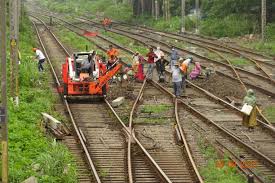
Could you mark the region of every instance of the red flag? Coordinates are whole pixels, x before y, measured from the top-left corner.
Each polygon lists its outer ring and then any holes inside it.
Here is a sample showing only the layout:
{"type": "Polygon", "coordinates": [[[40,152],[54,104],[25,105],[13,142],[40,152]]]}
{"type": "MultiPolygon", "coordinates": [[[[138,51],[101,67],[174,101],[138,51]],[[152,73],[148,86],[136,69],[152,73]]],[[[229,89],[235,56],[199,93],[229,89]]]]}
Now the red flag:
{"type": "Polygon", "coordinates": [[[98,32],[94,32],[84,31],[83,36],[92,37],[94,37],[98,35],[98,32]]]}

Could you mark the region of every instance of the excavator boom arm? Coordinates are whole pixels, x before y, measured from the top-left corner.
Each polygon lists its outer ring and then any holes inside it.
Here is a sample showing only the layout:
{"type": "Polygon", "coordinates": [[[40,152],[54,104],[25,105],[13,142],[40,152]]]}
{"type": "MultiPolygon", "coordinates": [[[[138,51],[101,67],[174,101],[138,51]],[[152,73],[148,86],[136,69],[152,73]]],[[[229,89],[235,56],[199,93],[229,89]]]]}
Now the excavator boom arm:
{"type": "Polygon", "coordinates": [[[98,83],[96,88],[97,90],[101,90],[104,85],[107,84],[108,81],[116,74],[117,74],[122,66],[122,64],[117,64],[117,65],[108,71],[102,76],[98,79],[98,83]]]}

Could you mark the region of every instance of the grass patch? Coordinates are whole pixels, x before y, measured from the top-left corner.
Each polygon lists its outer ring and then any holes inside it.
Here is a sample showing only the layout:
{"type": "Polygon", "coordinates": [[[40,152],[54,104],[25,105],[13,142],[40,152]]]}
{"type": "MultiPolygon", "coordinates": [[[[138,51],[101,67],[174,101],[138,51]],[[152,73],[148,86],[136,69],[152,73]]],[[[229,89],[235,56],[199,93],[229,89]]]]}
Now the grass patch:
{"type": "Polygon", "coordinates": [[[248,60],[243,58],[235,57],[230,59],[229,59],[232,65],[237,66],[241,66],[239,67],[245,66],[252,65],[251,61],[248,60]]]}
{"type": "Polygon", "coordinates": [[[168,122],[168,119],[167,118],[155,117],[152,117],[148,118],[138,118],[140,119],[134,122],[136,123],[140,123],[155,124],[163,124],[168,122]]]}
{"type": "Polygon", "coordinates": [[[266,107],[263,111],[263,113],[267,118],[270,122],[275,123],[275,106],[270,106],[266,107]]]}
{"type": "Polygon", "coordinates": [[[63,27],[59,26],[57,31],[56,32],[57,35],[60,40],[60,41],[64,43],[72,48],[79,50],[77,51],[82,51],[86,50],[86,46],[88,46],[88,51],[93,50],[97,50],[97,49],[96,45],[91,42],[85,38],[80,36],[77,34],[63,27]]]}
{"type": "Polygon", "coordinates": [[[229,166],[231,160],[226,156],[219,158],[215,150],[212,146],[210,146],[202,140],[199,142],[199,146],[201,151],[204,155],[207,160],[208,161],[206,166],[201,168],[200,167],[200,172],[202,176],[203,176],[206,183],[245,183],[246,181],[243,176],[241,176],[238,172],[236,167],[229,166]]]}
{"type": "Polygon", "coordinates": [[[118,42],[125,47],[127,47],[134,51],[137,51],[143,55],[146,55],[148,51],[148,48],[147,48],[141,44],[134,40],[126,37],[124,36],[119,35],[111,32],[101,31],[101,35],[102,34],[104,35],[112,38],[118,42]]]}
{"type": "Polygon", "coordinates": [[[142,107],[141,112],[144,113],[160,113],[168,111],[171,107],[171,105],[163,104],[159,104],[161,105],[146,105],[142,107]]]}

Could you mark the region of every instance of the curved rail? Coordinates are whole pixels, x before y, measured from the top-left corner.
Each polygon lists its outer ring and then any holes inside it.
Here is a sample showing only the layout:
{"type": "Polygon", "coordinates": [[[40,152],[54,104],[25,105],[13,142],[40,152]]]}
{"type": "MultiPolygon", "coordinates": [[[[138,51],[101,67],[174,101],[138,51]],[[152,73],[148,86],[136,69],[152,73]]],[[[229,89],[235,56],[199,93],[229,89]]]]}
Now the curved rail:
{"type": "Polygon", "coordinates": [[[188,144],[185,136],[183,132],[183,127],[182,129],[181,125],[179,121],[178,108],[178,101],[175,97],[175,104],[174,102],[175,110],[174,108],[175,114],[175,115],[177,126],[179,130],[182,141],[183,141],[184,147],[186,151],[190,162],[200,183],[203,183],[204,182],[199,172],[195,162],[191,154],[191,151],[188,144]]]}

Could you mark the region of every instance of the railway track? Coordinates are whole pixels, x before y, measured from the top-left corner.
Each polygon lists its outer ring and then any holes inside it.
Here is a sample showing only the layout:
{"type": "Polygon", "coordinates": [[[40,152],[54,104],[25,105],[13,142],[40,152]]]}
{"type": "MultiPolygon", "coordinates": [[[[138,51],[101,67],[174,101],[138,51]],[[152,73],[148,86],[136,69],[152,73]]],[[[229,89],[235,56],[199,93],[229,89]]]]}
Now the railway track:
{"type": "MultiPolygon", "coordinates": [[[[223,149],[229,151],[228,149],[230,149],[228,145],[226,147],[226,143],[228,143],[229,142],[225,142],[221,140],[218,140],[219,145],[223,147],[223,149]]],[[[263,139],[259,139],[259,143],[260,143],[265,140],[269,141],[270,143],[271,141],[270,145],[266,145],[268,146],[272,145],[272,139],[270,139],[272,136],[266,137],[268,136],[264,136],[263,139]],[[270,140],[266,140],[268,139],[269,137],[269,139],[270,140]]],[[[233,125],[240,124],[240,120],[241,119],[237,120],[233,123],[232,122],[232,126],[227,126],[228,130],[229,129],[233,127],[235,126],[233,125]]],[[[244,134],[237,138],[244,139],[244,138],[250,141],[248,137],[244,134]]],[[[250,136],[250,139],[256,138],[258,137],[256,136],[261,136],[264,134],[256,134],[258,135],[253,135],[252,138],[250,136]]],[[[254,161],[253,157],[250,156],[246,159],[249,159],[250,157],[250,161],[252,159],[254,161]]],[[[235,152],[240,152],[242,151],[238,149],[235,149],[235,152]]],[[[268,148],[264,150],[265,147],[263,148],[263,150],[268,152],[268,148]]],[[[262,166],[261,167],[262,171],[266,171],[262,166]]],[[[260,175],[263,176],[269,176],[269,174],[263,174],[265,175],[260,175]]],[[[273,153],[274,152],[270,151],[272,149],[269,149],[269,153],[273,153]]],[[[242,150],[243,154],[245,154],[245,151],[243,151],[242,150]]],[[[256,176],[260,176],[259,175],[255,173],[256,176]]],[[[228,121],[226,121],[225,123],[226,125],[228,121]]],[[[249,172],[254,172],[250,170],[249,170],[249,172]]],[[[259,171],[257,168],[257,172],[259,171]]],[[[220,124],[224,125],[223,123],[220,124]]],[[[209,131],[208,131],[209,133],[211,132],[209,131]]],[[[231,149],[230,153],[232,151],[231,149]]],[[[237,131],[240,132],[242,131],[237,131]]],[[[228,114],[227,112],[226,114],[228,114]]],[[[238,153],[234,153],[236,154],[238,153]]],[[[245,160],[247,161],[249,160],[245,160]]]]}
{"type": "MultiPolygon", "coordinates": [[[[241,120],[239,115],[235,114],[219,104],[208,99],[195,89],[190,87],[187,91],[187,98],[177,100],[179,104],[178,110],[180,123],[184,126],[184,130],[187,134],[194,130],[194,125],[203,135],[204,133],[206,139],[217,145],[224,152],[226,152],[232,155],[234,159],[234,164],[240,168],[246,175],[253,174],[256,180],[260,182],[271,182],[275,181],[274,156],[273,144],[274,140],[274,133],[269,134],[263,131],[266,129],[257,129],[257,132],[252,134],[247,134],[246,130],[241,125],[241,120]],[[266,155],[261,156],[259,150],[261,149],[266,155]],[[266,143],[259,147],[263,141],[264,141],[266,143]],[[267,152],[272,153],[267,156],[267,152]],[[246,167],[242,166],[246,163],[246,167]],[[251,163],[255,163],[252,166],[251,163]],[[268,149],[263,149],[269,147],[268,149]]],[[[159,88],[172,96],[171,89],[170,91],[158,84],[153,82],[155,86],[159,88]]]]}
{"type": "MultiPolygon", "coordinates": [[[[239,75],[234,68],[232,69],[234,70],[236,77],[237,75],[237,79],[234,79],[237,81],[241,83],[244,89],[246,89],[247,88],[245,84],[242,81],[239,75]]],[[[268,98],[264,97],[261,96],[260,99],[261,97],[260,103],[267,104],[269,101],[270,100],[268,96],[268,98]],[[266,99],[261,99],[264,98],[266,99]]],[[[115,44],[116,46],[124,50],[129,53],[133,54],[133,52],[127,48],[124,47],[116,43],[115,44]]],[[[98,37],[102,40],[106,42],[107,41],[109,43],[113,44],[115,43],[111,41],[106,38],[102,37],[104,36],[99,35],[98,37]]],[[[83,31],[84,31],[84,30],[66,21],[64,22],[70,25],[75,28],[80,29],[83,31]]],[[[262,115],[261,115],[265,121],[269,121],[262,115]]],[[[65,21],[61,19],[59,19],[62,21],[65,21]]],[[[94,41],[90,39],[88,39],[91,41],[94,41]]],[[[80,33],[77,34],[81,35],[80,33]]],[[[232,79],[234,78],[229,78],[232,79]]],[[[76,31],[75,29],[74,31],[76,31]]],[[[105,48],[104,50],[106,50],[105,48]]],[[[265,91],[264,93],[266,93],[265,91]]]]}
{"type": "Polygon", "coordinates": [[[223,52],[225,51],[230,53],[237,54],[254,59],[257,61],[262,62],[272,62],[272,56],[263,55],[263,54],[255,52],[255,50],[251,50],[247,48],[242,47],[238,45],[229,44],[214,38],[202,36],[201,35],[193,34],[187,32],[183,34],[174,33],[162,31],[159,31],[148,27],[136,26],[124,23],[115,23],[114,26],[123,26],[127,28],[132,27],[139,30],[152,33],[156,35],[159,35],[175,39],[180,40],[194,44],[200,43],[202,44],[206,44],[210,47],[214,49],[219,50],[223,52]]]}
{"type": "Polygon", "coordinates": [[[177,145],[177,142],[174,137],[175,131],[174,125],[175,125],[174,109],[174,105],[173,100],[165,95],[161,92],[155,88],[149,85],[145,85],[142,89],[138,98],[142,95],[142,104],[139,105],[140,102],[134,103],[133,108],[135,112],[131,113],[129,125],[134,129],[136,136],[156,161],[161,168],[167,175],[170,178],[171,182],[198,182],[203,180],[200,176],[196,176],[195,171],[197,171],[197,175],[199,175],[196,164],[195,164],[190,152],[189,149],[185,149],[189,145],[177,145]],[[155,106],[159,106],[166,106],[168,110],[161,114],[149,110],[155,106]],[[190,156],[193,163],[192,165],[190,162],[190,156]],[[189,152],[189,157],[186,152],[189,152]]]}
{"type": "MultiPolygon", "coordinates": [[[[262,95],[260,94],[261,101],[260,99],[261,104],[265,104],[265,105],[269,104],[270,100],[270,95],[272,96],[273,94],[265,90],[258,86],[253,85],[246,83],[243,82],[241,77],[234,68],[235,67],[231,67],[234,72],[233,73],[235,76],[236,74],[237,79],[234,79],[234,78],[227,75],[224,75],[224,73],[219,73],[223,76],[226,76],[228,78],[236,81],[241,83],[244,89],[247,89],[247,87],[258,88],[256,89],[264,94],[262,95]],[[266,96],[267,94],[267,98],[266,96]]],[[[124,48],[126,47],[123,47],[117,44],[114,44],[121,48],[125,50],[130,53],[134,53],[131,50],[127,49],[124,48]]],[[[98,36],[102,39],[104,39],[104,41],[107,41],[112,43],[114,43],[101,36],[98,36]]],[[[261,115],[265,121],[269,122],[262,114],[261,115]]],[[[79,27],[72,24],[68,22],[65,22],[75,27],[79,27]]],[[[252,80],[250,78],[250,80],[252,84],[252,80]]],[[[231,63],[228,60],[229,64],[231,63]]],[[[245,76],[242,77],[246,78],[245,76]]],[[[259,92],[258,95],[259,97],[259,92]]],[[[260,110],[259,111],[260,113],[260,110]]]]}
{"type": "Polygon", "coordinates": [[[167,42],[172,45],[175,45],[175,41],[178,41],[177,45],[181,45],[178,43],[189,43],[190,47],[195,46],[201,48],[203,48],[210,52],[217,54],[223,58],[223,59],[227,59],[226,57],[221,54],[225,53],[238,57],[244,58],[251,62],[251,63],[255,65],[255,67],[249,67],[249,70],[254,73],[265,76],[272,80],[275,78],[271,77],[275,74],[275,66],[274,62],[270,59],[265,58],[256,58],[252,56],[251,57],[251,53],[249,54],[242,53],[240,50],[232,48],[220,42],[216,42],[211,40],[197,39],[183,35],[181,36],[176,34],[163,32],[157,32],[150,29],[135,27],[134,28],[127,26],[116,25],[115,27],[124,30],[130,30],[139,34],[146,34],[147,36],[159,38],[158,39],[163,42],[167,42]]]}
{"type": "MultiPolygon", "coordinates": [[[[244,70],[240,68],[234,67],[234,68],[238,73],[243,82],[250,87],[256,88],[256,89],[266,93],[266,94],[271,96],[275,96],[275,93],[273,92],[274,86],[275,85],[274,81],[267,77],[244,70]]],[[[165,53],[170,54],[171,52],[171,45],[168,44],[155,38],[150,37],[145,35],[141,35],[130,31],[121,30],[121,29],[114,28],[108,31],[125,36],[135,40],[147,46],[157,47],[158,45],[162,45],[162,49],[165,53]]],[[[179,49],[180,51],[180,55],[193,55],[195,60],[200,62],[204,67],[208,67],[211,65],[209,64],[214,64],[215,67],[217,71],[221,71],[219,73],[225,76],[230,77],[235,77],[235,73],[232,70],[232,66],[204,57],[204,56],[187,51],[188,50],[179,49]]],[[[79,20],[83,22],[83,28],[87,29],[91,29],[90,28],[91,25],[95,26],[98,28],[103,28],[100,24],[93,22],[89,20],[77,18],[79,20]],[[86,25],[90,25],[89,27],[86,25]]]]}
{"type": "MultiPolygon", "coordinates": [[[[121,129],[121,126],[114,123],[112,119],[107,116],[108,110],[112,110],[112,111],[119,121],[119,118],[106,100],[105,99],[106,104],[86,103],[71,103],[64,99],[68,111],[76,133],[79,141],[80,141],[89,163],[92,170],[91,175],[87,176],[92,179],[84,178],[80,174],[80,180],[88,182],[90,181],[101,182],[133,182],[131,168],[128,167],[128,175],[126,172],[127,166],[132,164],[129,154],[130,151],[128,149],[128,157],[126,156],[127,152],[125,146],[124,148],[125,143],[121,129]],[[128,164],[126,164],[126,159],[128,159],[128,164]]],[[[34,23],[41,44],[44,50],[47,55],[49,63],[52,63],[50,58],[58,59],[53,56],[57,51],[55,46],[51,46],[55,40],[55,44],[61,46],[61,44],[54,35],[50,31],[48,28],[44,29],[36,26],[36,23],[34,23]],[[52,39],[47,39],[45,38],[50,35],[51,33],[52,39]]],[[[155,161],[146,150],[139,141],[125,125],[120,119],[122,127],[128,136],[132,135],[132,137],[138,145],[136,145],[149,161],[155,172],[156,182],[162,181],[165,182],[171,182],[165,173],[161,169],[155,161]]],[[[142,165],[140,160],[136,160],[135,168],[134,171],[143,170],[145,164],[142,165]]],[[[69,144],[69,148],[73,149],[76,148],[75,141],[71,138],[66,140],[69,144]]],[[[54,68],[52,65],[52,70],[56,79],[58,87],[61,84],[54,68]]],[[[63,50],[63,56],[68,56],[68,52],[63,47],[59,47],[63,50]]],[[[40,27],[46,27],[45,24],[40,27]]],[[[79,150],[75,150],[74,152],[79,152],[79,150]]],[[[146,179],[143,174],[143,179],[146,179]]],[[[87,177],[85,170],[84,173],[87,177]]],[[[167,163],[169,163],[168,159],[167,163]]]]}
{"type": "MultiPolygon", "coordinates": [[[[255,89],[258,96],[260,96],[262,104],[264,105],[269,104],[270,100],[270,97],[274,98],[274,92],[272,92],[274,88],[273,80],[270,80],[270,78],[267,78],[257,74],[254,74],[245,70],[240,69],[238,68],[234,68],[229,62],[229,65],[223,64],[222,65],[222,67],[217,67],[216,69],[219,70],[217,73],[222,76],[230,79],[233,80],[240,82],[244,88],[245,89],[248,87],[255,89]],[[227,70],[230,69],[229,71],[227,70]]],[[[111,30],[111,31],[119,34],[124,35],[137,41],[141,42],[146,45],[148,44],[148,41],[140,41],[143,39],[127,34],[123,33],[123,34],[116,31],[111,30]]],[[[266,117],[262,114],[260,109],[258,109],[258,111],[263,119],[268,123],[271,124],[266,117]]],[[[168,48],[163,50],[167,52],[168,53],[170,53],[170,50],[169,45],[165,45],[165,43],[161,43],[168,47],[168,48]]],[[[157,45],[158,44],[154,43],[150,46],[152,46],[156,47],[157,45]]],[[[219,66],[221,66],[221,63],[217,62],[219,66]]],[[[210,60],[206,58],[205,58],[202,59],[207,59],[208,62],[210,60]]]]}

